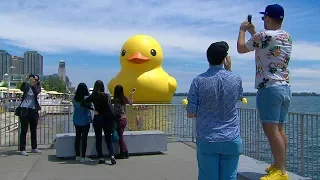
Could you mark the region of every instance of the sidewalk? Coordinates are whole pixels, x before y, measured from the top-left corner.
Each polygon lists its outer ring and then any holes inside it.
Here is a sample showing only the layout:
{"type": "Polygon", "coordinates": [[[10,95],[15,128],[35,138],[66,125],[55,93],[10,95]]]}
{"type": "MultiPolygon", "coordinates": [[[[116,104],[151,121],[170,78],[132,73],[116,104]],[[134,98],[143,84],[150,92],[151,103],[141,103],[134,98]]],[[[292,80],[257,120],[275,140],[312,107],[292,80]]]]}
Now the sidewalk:
{"type": "Polygon", "coordinates": [[[73,160],[58,160],[55,156],[55,149],[44,150],[41,155],[37,154],[30,154],[26,158],[12,151],[10,151],[7,157],[0,157],[0,179],[3,180],[193,180],[197,179],[197,165],[195,157],[195,149],[189,147],[182,143],[168,143],[168,153],[157,155],[133,156],[126,160],[117,160],[117,164],[113,166],[106,164],[97,164],[97,162],[93,162],[82,164],[73,160]]]}
{"type": "MultiPolygon", "coordinates": [[[[113,166],[106,164],[97,164],[97,162],[91,162],[82,164],[73,160],[56,159],[55,154],[55,149],[47,149],[43,150],[42,154],[29,154],[29,156],[25,157],[14,151],[17,147],[13,147],[10,149],[6,149],[8,152],[6,157],[0,156],[0,179],[3,180],[196,180],[198,173],[196,157],[196,150],[194,147],[194,143],[183,143],[177,142],[175,143],[168,143],[168,151],[162,154],[154,155],[132,156],[128,159],[124,160],[117,160],[117,164],[113,166]]],[[[241,156],[238,169],[239,173],[238,180],[259,180],[264,173],[264,168],[268,166],[268,165],[245,156],[241,156]]],[[[290,173],[290,180],[305,180],[307,179],[290,173]]],[[[4,151],[0,149],[0,153],[4,151]]]]}

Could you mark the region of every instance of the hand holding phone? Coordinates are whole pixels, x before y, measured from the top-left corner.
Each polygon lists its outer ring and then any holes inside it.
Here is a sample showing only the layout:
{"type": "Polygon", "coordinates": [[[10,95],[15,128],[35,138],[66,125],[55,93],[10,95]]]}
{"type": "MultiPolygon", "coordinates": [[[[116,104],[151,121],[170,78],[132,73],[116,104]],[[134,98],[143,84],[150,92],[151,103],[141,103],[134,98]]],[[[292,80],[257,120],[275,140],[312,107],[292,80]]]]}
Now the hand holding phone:
{"type": "Polygon", "coordinates": [[[132,89],[131,93],[135,93],[136,89],[137,88],[133,88],[133,91],[132,89]]]}
{"type": "Polygon", "coordinates": [[[249,24],[251,24],[252,16],[251,14],[248,14],[247,21],[248,19],[249,24]]]}

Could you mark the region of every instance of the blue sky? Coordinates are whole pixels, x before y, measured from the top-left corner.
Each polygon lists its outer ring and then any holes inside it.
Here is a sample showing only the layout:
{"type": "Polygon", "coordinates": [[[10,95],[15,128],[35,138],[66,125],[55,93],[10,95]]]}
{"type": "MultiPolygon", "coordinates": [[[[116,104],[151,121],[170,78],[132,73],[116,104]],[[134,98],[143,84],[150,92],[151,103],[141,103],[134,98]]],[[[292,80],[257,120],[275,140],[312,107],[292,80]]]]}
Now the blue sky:
{"type": "Polygon", "coordinates": [[[230,49],[229,53],[233,62],[233,71],[241,76],[243,80],[244,91],[254,92],[254,76],[255,72],[254,53],[241,55],[236,52],[236,42],[240,23],[245,20],[248,14],[253,14],[253,22],[258,31],[263,30],[263,23],[258,12],[263,11],[266,5],[273,3],[280,3],[285,9],[285,19],[283,27],[293,38],[293,51],[290,65],[292,88],[294,92],[309,91],[320,92],[320,35],[320,24],[318,23],[320,2],[315,0],[302,1],[298,0],[268,1],[223,0],[219,1],[201,0],[137,0],[133,1],[125,0],[112,1],[108,0],[40,0],[1,0],[0,20],[1,24],[0,33],[0,49],[8,50],[9,54],[21,56],[25,50],[38,50],[44,57],[44,74],[57,73],[58,62],[62,59],[66,60],[67,74],[75,87],[80,81],[92,86],[95,80],[100,79],[106,83],[120,71],[119,57],[120,50],[124,42],[130,37],[137,34],[147,34],[158,40],[164,50],[164,58],[163,67],[171,75],[176,78],[178,85],[177,92],[185,92],[189,90],[190,83],[195,76],[206,70],[208,66],[205,54],[207,47],[213,42],[223,40],[229,43],[230,49]]]}

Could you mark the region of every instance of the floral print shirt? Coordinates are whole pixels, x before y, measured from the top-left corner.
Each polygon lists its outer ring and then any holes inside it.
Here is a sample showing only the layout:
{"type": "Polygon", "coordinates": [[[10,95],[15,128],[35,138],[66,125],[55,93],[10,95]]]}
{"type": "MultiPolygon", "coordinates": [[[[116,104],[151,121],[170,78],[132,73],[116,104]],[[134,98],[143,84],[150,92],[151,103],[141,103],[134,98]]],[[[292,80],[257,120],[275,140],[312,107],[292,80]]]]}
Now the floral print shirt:
{"type": "Polygon", "coordinates": [[[252,36],[246,44],[247,48],[251,51],[255,51],[256,73],[255,84],[255,88],[258,89],[267,88],[272,86],[285,85],[290,85],[289,71],[288,66],[290,60],[292,48],[292,40],[289,34],[283,30],[269,30],[257,33],[252,36]]]}

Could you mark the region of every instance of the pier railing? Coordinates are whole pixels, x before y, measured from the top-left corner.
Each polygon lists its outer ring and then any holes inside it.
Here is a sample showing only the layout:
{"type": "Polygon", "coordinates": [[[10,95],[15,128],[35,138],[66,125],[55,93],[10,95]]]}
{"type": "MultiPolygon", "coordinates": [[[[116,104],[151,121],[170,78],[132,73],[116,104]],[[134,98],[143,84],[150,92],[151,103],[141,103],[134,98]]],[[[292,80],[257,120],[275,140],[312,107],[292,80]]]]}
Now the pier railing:
{"type": "MultiPolygon", "coordinates": [[[[320,114],[288,113],[287,122],[285,125],[286,133],[288,138],[287,153],[287,166],[288,170],[300,175],[310,177],[313,179],[320,179],[319,171],[320,167],[319,160],[320,162],[320,136],[319,132],[320,124],[320,114]]],[[[175,105],[171,104],[159,105],[135,105],[132,107],[127,107],[127,111],[129,119],[128,127],[133,130],[142,130],[153,129],[167,132],[169,142],[170,141],[191,141],[195,142],[196,138],[195,127],[195,120],[188,118],[184,105],[175,105]]],[[[273,161],[269,144],[267,139],[263,131],[261,122],[258,117],[258,112],[254,109],[244,109],[240,108],[239,111],[241,131],[241,136],[243,140],[243,154],[261,161],[272,163],[273,161]]]]}
{"type": "MultiPolygon", "coordinates": [[[[313,179],[319,179],[320,162],[320,146],[319,137],[320,115],[314,114],[289,113],[285,126],[288,138],[287,157],[287,169],[299,175],[311,177],[313,179]]],[[[166,132],[168,136],[168,141],[189,141],[196,142],[195,124],[195,120],[188,118],[184,105],[168,104],[136,104],[132,106],[127,106],[128,129],[133,130],[160,130],[166,132]]],[[[55,142],[55,134],[74,132],[72,120],[73,116],[73,106],[70,104],[42,104],[38,126],[38,145],[50,145],[55,142]]],[[[267,139],[263,132],[262,127],[255,109],[239,109],[239,113],[241,126],[241,134],[243,141],[243,154],[264,162],[272,163],[272,159],[270,147],[267,139]]],[[[2,104],[0,118],[0,146],[17,146],[19,143],[19,128],[18,117],[14,115],[15,106],[2,104]]],[[[30,142],[29,135],[27,142],[30,142]]]]}

